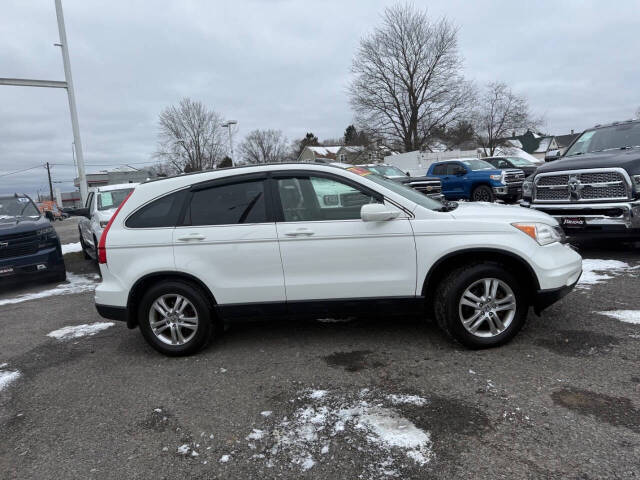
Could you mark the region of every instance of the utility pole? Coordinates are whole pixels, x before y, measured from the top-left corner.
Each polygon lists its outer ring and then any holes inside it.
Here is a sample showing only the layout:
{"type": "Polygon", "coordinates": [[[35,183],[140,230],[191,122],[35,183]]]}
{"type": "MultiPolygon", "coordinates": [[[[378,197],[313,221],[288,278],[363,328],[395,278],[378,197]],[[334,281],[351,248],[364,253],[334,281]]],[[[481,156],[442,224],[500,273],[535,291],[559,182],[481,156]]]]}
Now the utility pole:
{"type": "Polygon", "coordinates": [[[75,96],[69,56],[68,45],[61,2],[61,0],[55,0],[56,13],[61,44],[60,44],[67,87],[68,99],[70,111],[76,154],[81,197],[83,204],[84,204],[88,195],[84,161],[75,96]]]}
{"type": "Polygon", "coordinates": [[[46,167],[48,175],[48,179],[50,194],[50,200],[53,201],[54,201],[53,189],[52,184],[50,169],[50,166],[48,162],[46,163],[46,167]]]}
{"type": "Polygon", "coordinates": [[[55,6],[59,32],[59,39],[61,43],[54,44],[61,48],[66,81],[28,79],[10,78],[0,78],[0,85],[25,86],[52,88],[63,88],[67,90],[73,133],[77,159],[77,168],[81,197],[84,205],[87,195],[87,186],[83,154],[81,142],[77,110],[68,50],[68,44],[62,9],[61,0],[55,0],[55,6]]]}
{"type": "Polygon", "coordinates": [[[231,159],[232,166],[235,166],[235,162],[233,150],[232,129],[232,125],[236,125],[238,122],[235,120],[230,120],[220,125],[224,128],[228,128],[229,140],[230,151],[231,159]]]}

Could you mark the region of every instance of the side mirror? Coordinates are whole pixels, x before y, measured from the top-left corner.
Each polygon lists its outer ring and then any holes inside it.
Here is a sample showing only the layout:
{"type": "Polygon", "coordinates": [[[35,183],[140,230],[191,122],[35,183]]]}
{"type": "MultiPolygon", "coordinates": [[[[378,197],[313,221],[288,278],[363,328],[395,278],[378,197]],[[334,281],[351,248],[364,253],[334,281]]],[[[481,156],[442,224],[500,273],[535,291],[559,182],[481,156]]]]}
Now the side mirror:
{"type": "Polygon", "coordinates": [[[458,176],[464,176],[467,172],[465,170],[461,169],[457,170],[456,169],[455,175],[458,176]]]}
{"type": "Polygon", "coordinates": [[[361,207],[361,218],[364,222],[385,221],[391,220],[396,218],[400,215],[400,211],[396,209],[393,209],[383,204],[376,203],[374,204],[366,204],[361,207]]]}
{"type": "Polygon", "coordinates": [[[76,208],[78,209],[73,209],[68,212],[70,216],[82,216],[90,219],[90,215],[89,208],[76,208]]]}
{"type": "Polygon", "coordinates": [[[411,176],[410,172],[407,171],[406,174],[407,177],[410,177],[411,176]]]}

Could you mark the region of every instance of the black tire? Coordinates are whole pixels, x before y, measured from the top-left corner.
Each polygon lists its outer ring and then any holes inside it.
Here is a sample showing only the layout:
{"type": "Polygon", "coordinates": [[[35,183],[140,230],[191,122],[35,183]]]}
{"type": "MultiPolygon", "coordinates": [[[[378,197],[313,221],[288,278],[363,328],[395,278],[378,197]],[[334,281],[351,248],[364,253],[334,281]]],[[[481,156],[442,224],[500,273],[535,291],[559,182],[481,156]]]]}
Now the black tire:
{"type": "Polygon", "coordinates": [[[52,280],[54,282],[58,283],[65,282],[67,279],[66,270],[64,270],[60,272],[53,275],[52,280]]]}
{"type": "Polygon", "coordinates": [[[159,352],[169,356],[187,356],[195,353],[207,345],[214,331],[214,318],[210,303],[205,294],[201,289],[187,282],[173,280],[169,281],[159,282],[147,290],[140,301],[138,311],[138,321],[142,335],[149,344],[159,352]],[[190,302],[198,318],[197,329],[194,336],[187,342],[181,345],[172,345],[165,343],[157,337],[152,330],[149,318],[149,313],[154,302],[164,295],[171,295],[177,294],[182,296],[190,302]]]}
{"type": "Polygon", "coordinates": [[[81,231],[79,229],[79,237],[83,255],[84,259],[88,260],[92,258],[89,254],[88,254],[86,245],[83,239],[81,231]]]}
{"type": "Polygon", "coordinates": [[[494,202],[495,198],[493,191],[489,186],[485,185],[478,185],[473,191],[471,197],[471,201],[477,201],[494,202]]]}
{"type": "Polygon", "coordinates": [[[443,279],[436,289],[433,304],[435,318],[439,327],[456,340],[467,347],[476,349],[495,347],[506,343],[514,337],[525,323],[529,306],[529,302],[525,291],[515,276],[499,263],[489,262],[476,263],[453,270],[443,279]],[[495,278],[507,284],[512,290],[516,303],[516,310],[510,324],[499,334],[489,337],[480,337],[468,331],[463,325],[459,310],[459,303],[465,290],[477,281],[486,278],[495,278]]]}

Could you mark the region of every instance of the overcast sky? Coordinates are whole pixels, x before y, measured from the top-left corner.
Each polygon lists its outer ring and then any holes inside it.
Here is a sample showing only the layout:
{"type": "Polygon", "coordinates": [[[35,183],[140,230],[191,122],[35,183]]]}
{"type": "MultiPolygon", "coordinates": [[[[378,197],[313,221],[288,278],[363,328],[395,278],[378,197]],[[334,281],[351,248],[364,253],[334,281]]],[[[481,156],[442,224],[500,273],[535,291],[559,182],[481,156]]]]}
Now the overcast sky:
{"type": "MultiPolygon", "coordinates": [[[[112,165],[130,164],[139,167],[151,165],[156,142],[158,112],[186,95],[204,102],[227,118],[239,120],[238,139],[254,128],[280,128],[290,140],[312,131],[321,139],[340,137],[352,118],[346,95],[351,60],[361,37],[380,22],[380,14],[391,1],[195,0],[109,0],[63,0],[87,171],[94,172],[112,165]]],[[[438,0],[414,3],[420,8],[428,6],[431,16],[446,16],[459,27],[460,51],[465,60],[465,75],[479,85],[492,80],[503,81],[528,98],[533,111],[545,119],[544,131],[559,135],[605,122],[630,118],[640,105],[640,4],[636,1],[553,1],[543,2],[438,0]]],[[[30,193],[47,190],[46,172],[42,167],[19,175],[1,176],[9,172],[51,162],[54,181],[64,190],[70,190],[74,174],[71,149],[72,136],[65,90],[0,86],[0,193],[19,191],[30,193]]],[[[2,0],[0,7],[0,77],[65,79],[59,52],[54,0],[2,0]]]]}

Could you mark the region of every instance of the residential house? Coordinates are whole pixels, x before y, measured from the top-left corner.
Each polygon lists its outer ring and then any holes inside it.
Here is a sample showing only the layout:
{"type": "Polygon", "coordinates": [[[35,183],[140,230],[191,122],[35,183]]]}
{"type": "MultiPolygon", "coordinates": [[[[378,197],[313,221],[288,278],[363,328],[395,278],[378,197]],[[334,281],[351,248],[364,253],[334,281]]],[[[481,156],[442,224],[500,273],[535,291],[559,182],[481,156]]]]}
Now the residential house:
{"type": "Polygon", "coordinates": [[[547,152],[559,149],[555,136],[545,136],[527,129],[527,131],[521,135],[515,135],[515,131],[512,137],[504,139],[503,143],[520,148],[526,152],[543,161],[547,153],[547,152]]]}
{"type": "Polygon", "coordinates": [[[309,163],[331,163],[337,161],[337,153],[343,146],[338,145],[336,146],[305,146],[298,158],[298,162],[309,163]]]}

